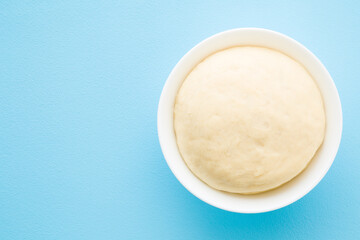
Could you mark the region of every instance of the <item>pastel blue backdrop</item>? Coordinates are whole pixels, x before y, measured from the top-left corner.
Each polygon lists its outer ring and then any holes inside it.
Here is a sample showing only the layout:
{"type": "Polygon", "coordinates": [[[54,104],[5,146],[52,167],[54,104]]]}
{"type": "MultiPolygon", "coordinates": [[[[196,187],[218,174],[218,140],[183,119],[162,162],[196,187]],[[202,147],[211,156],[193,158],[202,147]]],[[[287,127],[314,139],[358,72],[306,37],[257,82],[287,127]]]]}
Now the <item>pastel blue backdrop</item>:
{"type": "Polygon", "coordinates": [[[0,240],[99,239],[103,240],[122,239],[359,239],[360,233],[360,131],[359,127],[360,107],[360,55],[360,1],[128,1],[78,1],[74,0],[52,1],[3,1],[0,4],[0,240]],[[162,87],[170,71],[181,57],[199,41],[221,31],[239,27],[264,27],[287,34],[302,43],[317,55],[331,73],[339,91],[343,107],[344,125],[342,142],[333,166],[319,185],[305,197],[292,205],[273,212],[251,215],[231,213],[210,206],[190,194],[175,178],[167,166],[160,149],[157,136],[156,121],[157,106],[162,87]]]}

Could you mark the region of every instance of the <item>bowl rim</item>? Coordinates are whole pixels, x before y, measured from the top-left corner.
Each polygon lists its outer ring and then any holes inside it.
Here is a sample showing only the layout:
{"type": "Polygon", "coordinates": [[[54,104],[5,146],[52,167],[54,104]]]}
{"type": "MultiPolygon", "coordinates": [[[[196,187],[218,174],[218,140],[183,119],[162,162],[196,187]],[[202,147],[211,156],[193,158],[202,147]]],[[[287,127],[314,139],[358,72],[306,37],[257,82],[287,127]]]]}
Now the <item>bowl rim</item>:
{"type": "MultiPolygon", "coordinates": [[[[165,159],[170,169],[178,180],[188,191],[201,200],[210,205],[227,211],[239,213],[258,213],[267,212],[282,208],[291,204],[302,198],[312,190],[324,177],[332,165],[337,153],[341,141],[343,122],[341,103],[337,89],[331,76],[323,64],[313,53],[300,43],[284,34],[272,30],[261,28],[235,28],[218,33],[207,38],[197,44],[186,53],[177,63],[172,70],[167,79],[162,90],[158,105],[157,120],[157,126],[159,142],[165,159]],[[167,150],[167,143],[164,138],[164,132],[169,130],[164,129],[162,115],[163,117],[164,105],[166,100],[165,95],[169,88],[172,80],[177,72],[179,67],[187,58],[193,54],[195,50],[204,44],[217,38],[227,34],[237,33],[238,32],[263,33],[275,35],[291,43],[309,55],[313,60],[317,62],[318,66],[326,76],[330,88],[335,91],[334,99],[339,116],[338,123],[338,130],[337,139],[333,140],[333,147],[336,148],[330,158],[328,165],[322,169],[322,172],[318,174],[317,179],[307,186],[307,189],[302,192],[297,194],[297,196],[284,201],[279,204],[275,204],[271,207],[267,207],[257,210],[246,210],[246,207],[242,209],[222,205],[217,202],[205,197],[197,192],[183,180],[179,173],[175,168],[171,161],[172,157],[167,150]]],[[[208,55],[214,53],[214,51],[209,51],[208,55]]],[[[192,66],[194,67],[200,62],[198,61],[192,66]]],[[[311,71],[307,68],[306,68],[309,72],[311,71]]],[[[316,82],[318,81],[313,77],[316,82]]],[[[190,170],[189,171],[196,177],[190,170]]],[[[180,155],[179,151],[177,154],[180,155]]],[[[322,92],[320,88],[318,89],[322,92]]],[[[174,100],[176,95],[175,93],[174,100]]]]}

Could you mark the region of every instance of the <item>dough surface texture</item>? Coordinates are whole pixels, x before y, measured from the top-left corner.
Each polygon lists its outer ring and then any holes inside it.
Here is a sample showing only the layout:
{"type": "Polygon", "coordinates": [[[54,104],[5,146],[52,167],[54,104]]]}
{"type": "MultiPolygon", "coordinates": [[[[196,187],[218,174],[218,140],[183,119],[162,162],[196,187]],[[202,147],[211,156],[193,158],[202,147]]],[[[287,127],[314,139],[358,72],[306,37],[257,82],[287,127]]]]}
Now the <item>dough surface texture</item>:
{"type": "Polygon", "coordinates": [[[241,46],[223,50],[211,55],[198,64],[187,76],[177,94],[174,109],[174,129],[179,150],[183,159],[191,171],[201,180],[215,189],[234,193],[251,194],[266,191],[277,187],[289,181],[305,169],[324,140],[325,124],[325,114],[321,94],[315,82],[303,66],[283,53],[267,48],[247,46],[241,46]]]}

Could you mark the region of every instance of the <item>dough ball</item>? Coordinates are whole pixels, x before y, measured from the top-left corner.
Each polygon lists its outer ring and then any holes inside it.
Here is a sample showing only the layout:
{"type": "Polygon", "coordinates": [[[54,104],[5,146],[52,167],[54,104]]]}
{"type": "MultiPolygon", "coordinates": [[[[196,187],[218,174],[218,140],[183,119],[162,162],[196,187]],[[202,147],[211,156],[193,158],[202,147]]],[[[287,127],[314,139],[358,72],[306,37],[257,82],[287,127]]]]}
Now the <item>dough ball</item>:
{"type": "Polygon", "coordinates": [[[219,190],[236,193],[249,194],[266,191],[277,187],[287,182],[304,170],[311,160],[323,141],[325,128],[325,114],[321,94],[315,82],[303,66],[283,53],[267,48],[247,46],[230,48],[216,53],[206,58],[194,68],[186,78],[178,92],[174,108],[174,129],[179,150],[183,159],[189,168],[197,177],[210,186],[219,190]]]}

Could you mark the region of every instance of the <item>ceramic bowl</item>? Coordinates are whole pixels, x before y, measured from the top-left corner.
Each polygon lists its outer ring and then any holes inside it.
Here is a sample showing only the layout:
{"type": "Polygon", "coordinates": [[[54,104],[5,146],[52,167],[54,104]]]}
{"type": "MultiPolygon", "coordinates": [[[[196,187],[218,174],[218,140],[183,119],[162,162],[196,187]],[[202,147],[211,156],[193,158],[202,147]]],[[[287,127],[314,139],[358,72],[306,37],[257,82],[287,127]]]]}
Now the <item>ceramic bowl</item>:
{"type": "Polygon", "coordinates": [[[257,213],[270,211],[284,207],[300,199],[312,190],[326,174],[332,164],[337,152],[340,143],[342,131],[342,111],[340,101],[336,87],[329,73],[317,57],[301,44],[289,37],[280,33],[265,29],[251,28],[240,28],[219,33],[204,40],[189,51],[176,65],[170,74],[164,86],[160,99],[158,109],[158,134],[161,148],[168,165],[175,176],[188,191],[206,203],[225,210],[241,213],[257,213]],[[326,113],[326,129],[324,142],[306,169],[292,180],[278,188],[260,194],[248,195],[234,194],[216,190],[212,188],[197,178],[189,169],[180,155],[177,145],[173,125],[173,107],[178,90],[186,76],[203,59],[216,52],[227,48],[242,45],[247,45],[267,47],[282,52],[296,60],[305,67],[315,80],[322,94],[326,113]]]}

